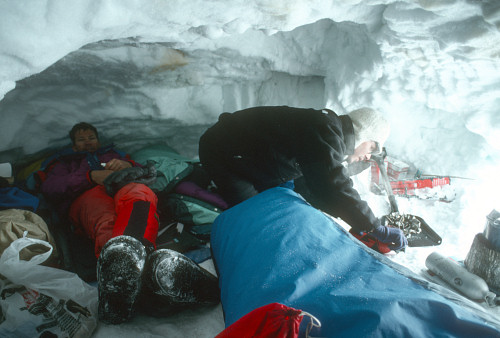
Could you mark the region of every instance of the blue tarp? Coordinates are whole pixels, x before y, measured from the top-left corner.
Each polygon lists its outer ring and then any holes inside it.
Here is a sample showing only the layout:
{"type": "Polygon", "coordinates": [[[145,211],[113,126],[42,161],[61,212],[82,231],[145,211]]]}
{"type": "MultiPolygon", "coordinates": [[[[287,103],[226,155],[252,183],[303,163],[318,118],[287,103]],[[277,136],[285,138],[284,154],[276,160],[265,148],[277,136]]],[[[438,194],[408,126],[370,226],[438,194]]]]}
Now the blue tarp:
{"type": "Polygon", "coordinates": [[[263,192],[221,214],[213,224],[211,238],[214,262],[218,271],[226,327],[230,325],[247,313],[259,307],[275,302],[311,313],[322,322],[321,332],[313,332],[312,336],[338,337],[500,337],[500,332],[496,323],[486,321],[483,317],[430,289],[428,285],[394,268],[385,262],[386,258],[362,247],[355,239],[330,218],[311,206],[290,189],[278,187],[263,192]]]}

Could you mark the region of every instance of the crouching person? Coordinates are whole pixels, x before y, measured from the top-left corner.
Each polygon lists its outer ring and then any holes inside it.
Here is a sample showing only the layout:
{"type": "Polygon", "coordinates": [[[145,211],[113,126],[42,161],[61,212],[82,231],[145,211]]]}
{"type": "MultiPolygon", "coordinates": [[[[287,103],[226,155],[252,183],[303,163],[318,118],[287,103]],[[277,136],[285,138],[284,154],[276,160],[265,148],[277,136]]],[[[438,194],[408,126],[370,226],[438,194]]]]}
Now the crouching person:
{"type": "Polygon", "coordinates": [[[155,179],[156,173],[153,166],[144,167],[133,161],[126,155],[109,146],[102,147],[99,140],[97,129],[88,123],[77,123],[69,133],[73,145],[71,149],[61,153],[51,164],[41,188],[43,193],[49,202],[56,207],[60,219],[69,221],[77,234],[88,237],[93,241],[97,263],[97,274],[99,294],[99,316],[102,321],[112,324],[123,323],[132,317],[136,308],[149,309],[148,313],[168,314],[175,310],[198,304],[216,304],[219,300],[219,292],[216,278],[188,258],[174,251],[164,249],[155,250],[158,230],[157,195],[146,185],[155,179]],[[147,307],[140,305],[147,303],[147,307]]]}
{"type": "Polygon", "coordinates": [[[403,232],[399,229],[382,225],[369,206],[356,191],[345,167],[360,164],[358,169],[369,168],[361,164],[371,158],[372,154],[379,153],[390,132],[390,124],[380,113],[370,108],[362,108],[345,115],[338,115],[330,110],[317,110],[283,106],[265,107],[250,108],[232,113],[221,114],[217,123],[208,129],[202,136],[199,143],[199,154],[200,160],[218,188],[218,192],[232,207],[268,189],[286,184],[293,180],[306,182],[298,191],[315,207],[331,215],[342,219],[351,226],[355,233],[368,233],[393,250],[402,250],[408,244],[403,232]]]}

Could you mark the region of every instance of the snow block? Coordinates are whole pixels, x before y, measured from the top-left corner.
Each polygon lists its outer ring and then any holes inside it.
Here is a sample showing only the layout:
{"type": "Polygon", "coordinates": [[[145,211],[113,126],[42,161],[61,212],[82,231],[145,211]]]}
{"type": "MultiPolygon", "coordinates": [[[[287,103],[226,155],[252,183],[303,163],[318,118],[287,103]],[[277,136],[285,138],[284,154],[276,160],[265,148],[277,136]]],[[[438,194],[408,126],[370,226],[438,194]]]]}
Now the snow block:
{"type": "Polygon", "coordinates": [[[493,317],[486,321],[481,313],[482,309],[472,312],[469,307],[458,305],[455,299],[463,299],[464,304],[473,303],[463,298],[455,295],[433,292],[438,286],[424,281],[413,273],[403,274],[408,269],[391,267],[387,258],[362,245],[329,217],[311,206],[289,188],[276,187],[265,191],[223,212],[215,221],[212,228],[211,241],[213,256],[219,276],[219,283],[226,327],[253,310],[271,303],[278,303],[307,312],[319,319],[322,327],[311,332],[311,336],[334,337],[363,337],[372,336],[395,337],[409,336],[413,337],[446,336],[460,337],[499,336],[500,323],[493,317]]]}
{"type": "Polygon", "coordinates": [[[478,233],[475,237],[468,254],[464,262],[465,265],[468,270],[484,279],[492,291],[499,293],[500,291],[500,254],[486,238],[483,233],[478,233]]]}

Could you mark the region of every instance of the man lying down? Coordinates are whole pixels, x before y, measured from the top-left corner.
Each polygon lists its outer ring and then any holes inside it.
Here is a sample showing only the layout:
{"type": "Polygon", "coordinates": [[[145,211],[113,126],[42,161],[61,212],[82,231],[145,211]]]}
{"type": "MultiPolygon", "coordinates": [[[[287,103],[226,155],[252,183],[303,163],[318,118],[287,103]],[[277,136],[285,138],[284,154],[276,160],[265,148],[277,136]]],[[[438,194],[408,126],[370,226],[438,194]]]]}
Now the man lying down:
{"type": "MultiPolygon", "coordinates": [[[[318,337],[500,337],[500,322],[466,299],[427,282],[372,250],[357,241],[331,218],[311,206],[298,194],[286,187],[276,187],[264,191],[222,213],[213,224],[211,238],[214,262],[219,275],[219,283],[226,327],[232,324],[253,310],[272,303],[278,303],[310,313],[321,321],[321,328],[314,328],[310,336],[318,337]]],[[[302,332],[307,321],[303,319],[301,327],[302,332]]]]}

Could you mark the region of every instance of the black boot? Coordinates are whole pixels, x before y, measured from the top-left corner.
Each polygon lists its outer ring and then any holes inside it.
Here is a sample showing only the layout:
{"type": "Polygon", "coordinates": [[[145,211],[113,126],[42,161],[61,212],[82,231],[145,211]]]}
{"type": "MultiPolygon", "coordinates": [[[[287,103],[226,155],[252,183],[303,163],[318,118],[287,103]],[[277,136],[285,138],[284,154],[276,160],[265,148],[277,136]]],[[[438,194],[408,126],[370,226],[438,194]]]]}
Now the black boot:
{"type": "Polygon", "coordinates": [[[132,317],[135,303],[141,288],[141,276],[144,266],[147,254],[144,245],[135,238],[127,236],[118,236],[108,241],[103,248],[99,257],[97,264],[97,273],[99,300],[99,307],[98,309],[99,319],[109,324],[118,324],[127,321],[132,317]]]}
{"type": "Polygon", "coordinates": [[[214,305],[219,303],[220,299],[220,292],[218,286],[218,279],[209,272],[204,269],[187,257],[175,251],[167,249],[160,249],[149,255],[143,271],[142,288],[140,299],[138,307],[142,312],[154,316],[166,316],[172,314],[189,307],[204,305],[214,305]]]}

